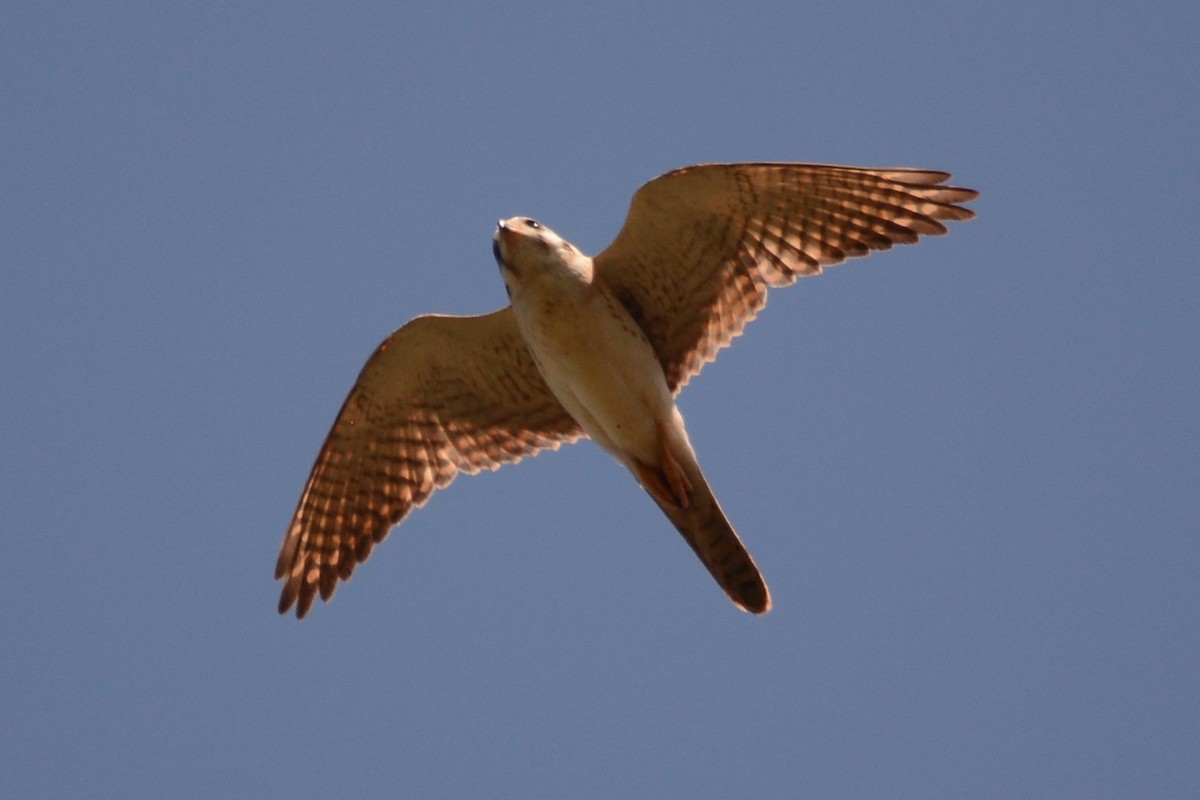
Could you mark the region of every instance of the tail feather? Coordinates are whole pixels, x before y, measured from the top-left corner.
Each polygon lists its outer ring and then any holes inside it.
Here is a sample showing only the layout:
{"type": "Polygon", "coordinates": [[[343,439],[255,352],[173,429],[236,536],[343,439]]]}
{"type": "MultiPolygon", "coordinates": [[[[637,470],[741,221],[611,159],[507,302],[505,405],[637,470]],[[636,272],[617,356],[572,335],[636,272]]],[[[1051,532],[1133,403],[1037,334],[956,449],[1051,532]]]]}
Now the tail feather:
{"type": "Polygon", "coordinates": [[[752,558],[726,517],[695,460],[681,465],[692,487],[686,507],[666,501],[653,492],[648,492],[688,543],[712,576],[735,604],[753,614],[763,614],[771,609],[771,600],[768,588],[752,558]]]}

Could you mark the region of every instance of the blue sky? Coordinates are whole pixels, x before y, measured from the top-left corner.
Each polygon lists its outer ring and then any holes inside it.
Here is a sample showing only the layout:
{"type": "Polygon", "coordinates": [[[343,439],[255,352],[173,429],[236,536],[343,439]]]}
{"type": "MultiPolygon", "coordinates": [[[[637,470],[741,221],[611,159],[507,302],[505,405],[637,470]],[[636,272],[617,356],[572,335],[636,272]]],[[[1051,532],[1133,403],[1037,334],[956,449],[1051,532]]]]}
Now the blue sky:
{"type": "Polygon", "coordinates": [[[609,5],[603,11],[487,4],[419,9],[263,5],[9,3],[0,14],[0,506],[7,577],[0,585],[0,795],[15,797],[399,796],[404,797],[1195,797],[1200,791],[1200,468],[1200,314],[1197,6],[1165,3],[1125,11],[1088,4],[609,5]],[[393,329],[420,312],[479,313],[505,302],[488,240],[497,217],[535,215],[591,253],[608,244],[637,185],[675,166],[714,160],[789,160],[944,168],[981,193],[977,219],[943,237],[850,263],[773,295],[766,311],[680,398],[693,441],[718,496],[770,581],[776,608],[761,620],[734,610],[632,478],[589,442],[458,483],[411,516],[336,595],[302,622],[276,616],[275,551],[320,443],[366,356],[393,329]]]}

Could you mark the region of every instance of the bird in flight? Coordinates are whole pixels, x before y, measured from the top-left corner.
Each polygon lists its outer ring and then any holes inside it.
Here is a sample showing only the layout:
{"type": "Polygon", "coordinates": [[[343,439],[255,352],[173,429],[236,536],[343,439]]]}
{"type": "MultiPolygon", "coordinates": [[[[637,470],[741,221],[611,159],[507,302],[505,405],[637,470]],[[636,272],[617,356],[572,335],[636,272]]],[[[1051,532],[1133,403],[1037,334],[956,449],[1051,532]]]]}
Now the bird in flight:
{"type": "Polygon", "coordinates": [[[943,222],[969,220],[975,214],[960,204],[978,197],[976,191],[946,185],[949,173],[905,168],[881,169],[793,163],[700,164],[668,172],[638,189],[616,240],[592,258],[536,220],[519,216],[498,222],[492,246],[511,304],[481,316],[423,315],[391,334],[368,359],[321,448],[282,544],[275,575],[284,582],[278,611],[304,617],[318,594],[326,601],[392,528],[462,472],[473,475],[588,436],[627,468],[677,529],[735,605],[758,615],[771,609],[770,594],[760,572],[718,503],[700,467],[673,398],[765,306],[768,288],[786,286],[844,260],[947,232],[943,222]]]}

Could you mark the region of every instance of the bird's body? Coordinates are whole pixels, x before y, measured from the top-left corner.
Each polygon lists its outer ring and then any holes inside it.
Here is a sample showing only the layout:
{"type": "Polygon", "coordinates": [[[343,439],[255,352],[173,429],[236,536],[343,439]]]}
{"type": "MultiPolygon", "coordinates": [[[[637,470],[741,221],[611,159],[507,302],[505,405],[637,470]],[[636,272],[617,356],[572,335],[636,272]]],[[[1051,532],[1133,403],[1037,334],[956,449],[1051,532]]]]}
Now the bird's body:
{"type": "Polygon", "coordinates": [[[794,164],[717,164],[684,168],[659,177],[637,191],[623,229],[609,247],[592,259],[534,219],[518,217],[499,223],[492,245],[512,305],[482,317],[419,316],[389,337],[366,364],[321,450],[281,549],[275,576],[285,580],[279,611],[297,605],[297,616],[304,616],[318,592],[326,600],[389,530],[458,473],[491,469],[587,435],[629,469],[687,541],[735,604],[759,614],[772,605],[765,581],[717,502],[700,468],[673,397],[764,306],[768,286],[784,286],[844,259],[946,231],[942,219],[965,220],[974,214],[955,203],[973,199],[975,191],[945,186],[946,172],[794,164]]]}
{"type": "Polygon", "coordinates": [[[527,220],[515,219],[500,223],[496,237],[502,256],[502,270],[519,330],[550,390],[593,440],[629,467],[629,458],[656,459],[657,424],[668,420],[675,407],[654,348],[628,312],[594,276],[592,259],[573,249],[569,252],[545,248],[542,242],[556,235],[543,226],[529,229],[527,220]]]}
{"type": "Polygon", "coordinates": [[[631,472],[675,525],[718,582],[738,605],[761,614],[770,608],[769,594],[750,556],[724,514],[703,475],[657,355],[641,327],[608,286],[597,279],[592,260],[543,225],[525,217],[500,222],[495,237],[497,255],[519,329],[548,388],[588,435],[631,472]]]}

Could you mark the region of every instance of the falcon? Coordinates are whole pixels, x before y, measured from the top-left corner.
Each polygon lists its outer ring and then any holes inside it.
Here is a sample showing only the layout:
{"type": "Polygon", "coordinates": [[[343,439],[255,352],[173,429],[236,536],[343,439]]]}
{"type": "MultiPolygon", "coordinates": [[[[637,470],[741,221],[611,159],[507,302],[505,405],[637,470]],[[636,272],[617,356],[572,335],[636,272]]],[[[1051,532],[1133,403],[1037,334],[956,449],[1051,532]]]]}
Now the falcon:
{"type": "Polygon", "coordinates": [[[735,605],[756,615],[769,611],[772,599],[762,576],[707,483],[674,400],[681,389],[764,308],[769,288],[786,286],[849,258],[946,233],[945,221],[969,220],[975,214],[960,204],[978,197],[974,190],[947,186],[948,172],[785,163],[701,164],[670,171],[639,188],[615,241],[591,258],[543,224],[522,216],[498,222],[492,246],[511,304],[481,316],[426,315],[415,318],[389,336],[366,362],[318,455],[280,549],[275,575],[284,582],[278,611],[304,617],[319,594],[326,602],[392,528],[460,474],[476,474],[586,437],[591,438],[634,475],[735,605]]]}

